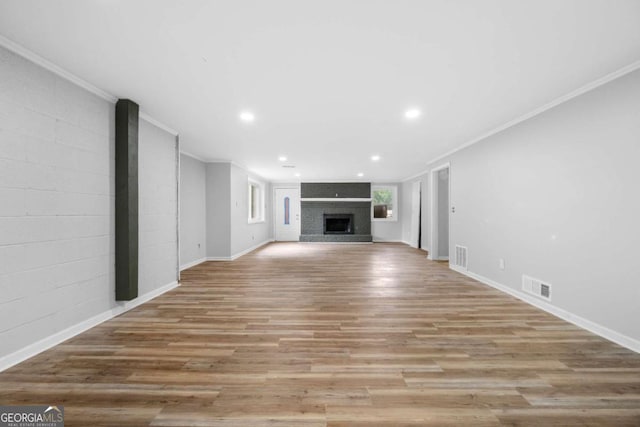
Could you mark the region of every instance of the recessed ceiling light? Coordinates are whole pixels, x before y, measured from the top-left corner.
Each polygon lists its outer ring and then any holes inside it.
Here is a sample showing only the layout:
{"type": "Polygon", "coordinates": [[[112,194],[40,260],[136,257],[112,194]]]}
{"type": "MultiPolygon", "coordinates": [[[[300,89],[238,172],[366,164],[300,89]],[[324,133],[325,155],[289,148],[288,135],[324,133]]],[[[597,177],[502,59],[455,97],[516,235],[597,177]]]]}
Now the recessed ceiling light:
{"type": "Polygon", "coordinates": [[[296,177],[300,177],[302,175],[300,173],[296,173],[294,174],[296,177]]]}
{"type": "Polygon", "coordinates": [[[277,159],[282,162],[283,162],[287,161],[287,157],[285,156],[281,156],[277,159]]]}
{"type": "Polygon", "coordinates": [[[252,122],[256,119],[255,118],[254,114],[248,111],[245,111],[240,113],[239,117],[242,121],[247,122],[252,122]]]}
{"type": "Polygon", "coordinates": [[[415,119],[419,117],[421,115],[421,111],[418,109],[410,109],[405,112],[405,118],[410,119],[415,119]]]}
{"type": "Polygon", "coordinates": [[[380,156],[378,155],[373,155],[371,158],[372,161],[378,161],[380,160],[380,156]]]}
{"type": "Polygon", "coordinates": [[[358,177],[363,177],[364,175],[364,174],[360,172],[360,173],[357,174],[358,177]]]}

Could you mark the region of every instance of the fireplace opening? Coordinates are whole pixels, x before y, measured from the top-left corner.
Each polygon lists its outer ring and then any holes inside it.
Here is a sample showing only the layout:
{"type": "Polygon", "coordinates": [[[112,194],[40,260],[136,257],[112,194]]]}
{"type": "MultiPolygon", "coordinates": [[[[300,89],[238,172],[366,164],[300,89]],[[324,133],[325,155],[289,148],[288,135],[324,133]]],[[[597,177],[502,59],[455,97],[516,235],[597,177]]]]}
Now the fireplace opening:
{"type": "Polygon", "coordinates": [[[324,234],[354,234],[353,219],[353,214],[324,214],[324,234]]]}

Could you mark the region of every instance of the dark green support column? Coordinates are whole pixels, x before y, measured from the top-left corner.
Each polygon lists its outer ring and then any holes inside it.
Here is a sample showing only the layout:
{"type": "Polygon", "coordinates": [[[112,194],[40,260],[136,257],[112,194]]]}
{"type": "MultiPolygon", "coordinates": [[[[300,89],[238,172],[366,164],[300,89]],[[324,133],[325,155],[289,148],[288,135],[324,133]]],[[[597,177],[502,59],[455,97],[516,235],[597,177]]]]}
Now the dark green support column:
{"type": "Polygon", "coordinates": [[[131,300],[138,296],[138,132],[139,106],[130,100],[120,99],[116,104],[115,160],[116,186],[115,202],[116,206],[115,219],[115,251],[116,301],[131,300]]]}

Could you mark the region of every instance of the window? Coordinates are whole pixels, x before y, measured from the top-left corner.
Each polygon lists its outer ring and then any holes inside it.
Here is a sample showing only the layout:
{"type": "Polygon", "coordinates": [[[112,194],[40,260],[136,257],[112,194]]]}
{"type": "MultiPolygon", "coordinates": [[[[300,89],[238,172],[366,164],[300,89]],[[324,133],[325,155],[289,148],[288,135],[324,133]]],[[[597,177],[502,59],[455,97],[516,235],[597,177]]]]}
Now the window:
{"type": "Polygon", "coordinates": [[[255,181],[249,180],[248,185],[248,223],[255,223],[264,221],[264,195],[263,186],[259,183],[255,181]]]}
{"type": "Polygon", "coordinates": [[[398,215],[397,190],[397,186],[372,186],[372,219],[375,221],[397,221],[398,215]]]}

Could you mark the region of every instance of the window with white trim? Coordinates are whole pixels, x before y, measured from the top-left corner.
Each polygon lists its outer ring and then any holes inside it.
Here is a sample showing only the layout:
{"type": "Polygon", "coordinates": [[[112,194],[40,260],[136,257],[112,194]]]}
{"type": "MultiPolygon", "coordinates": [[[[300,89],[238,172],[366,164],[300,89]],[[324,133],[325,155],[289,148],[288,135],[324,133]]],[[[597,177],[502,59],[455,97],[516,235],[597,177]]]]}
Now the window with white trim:
{"type": "Polygon", "coordinates": [[[397,186],[393,185],[373,185],[371,188],[372,193],[371,198],[372,196],[372,221],[397,221],[398,215],[397,190],[397,186]]]}
{"type": "Polygon", "coordinates": [[[256,181],[249,179],[248,184],[248,223],[256,223],[264,221],[264,188],[262,184],[256,181]]]}

